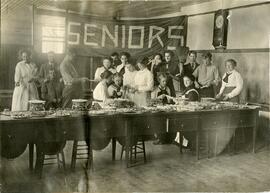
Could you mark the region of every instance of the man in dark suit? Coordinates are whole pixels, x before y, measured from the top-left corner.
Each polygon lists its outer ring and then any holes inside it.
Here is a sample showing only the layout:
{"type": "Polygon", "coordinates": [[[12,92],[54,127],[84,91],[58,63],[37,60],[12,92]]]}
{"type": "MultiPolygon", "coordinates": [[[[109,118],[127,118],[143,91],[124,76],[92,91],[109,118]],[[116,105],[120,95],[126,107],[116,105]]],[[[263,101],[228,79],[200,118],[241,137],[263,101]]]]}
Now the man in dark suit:
{"type": "Polygon", "coordinates": [[[196,60],[197,56],[197,53],[194,51],[190,51],[188,54],[190,63],[188,63],[183,66],[184,74],[185,75],[192,75],[195,70],[199,65],[196,60]]]}

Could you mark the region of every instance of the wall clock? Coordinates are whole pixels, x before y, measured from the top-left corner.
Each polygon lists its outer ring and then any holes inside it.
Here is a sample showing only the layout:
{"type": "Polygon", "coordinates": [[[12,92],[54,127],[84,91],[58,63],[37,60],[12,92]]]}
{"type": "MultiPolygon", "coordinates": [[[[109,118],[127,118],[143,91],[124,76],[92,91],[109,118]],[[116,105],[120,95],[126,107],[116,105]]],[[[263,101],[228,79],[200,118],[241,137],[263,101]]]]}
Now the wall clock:
{"type": "Polygon", "coordinates": [[[213,46],[217,49],[225,49],[227,45],[227,40],[228,22],[228,18],[227,20],[228,14],[228,10],[219,10],[215,13],[214,22],[213,40],[213,46]]]}

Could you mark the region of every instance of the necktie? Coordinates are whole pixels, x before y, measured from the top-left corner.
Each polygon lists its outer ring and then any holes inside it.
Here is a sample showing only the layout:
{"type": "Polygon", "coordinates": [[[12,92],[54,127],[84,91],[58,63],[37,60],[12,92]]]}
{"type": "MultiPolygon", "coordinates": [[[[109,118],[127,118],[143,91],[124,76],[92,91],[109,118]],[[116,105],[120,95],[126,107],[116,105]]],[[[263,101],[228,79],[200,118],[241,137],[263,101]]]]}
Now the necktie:
{"type": "Polygon", "coordinates": [[[192,63],[191,66],[192,66],[192,70],[194,70],[196,65],[194,64],[196,63],[192,63]]]}
{"type": "Polygon", "coordinates": [[[232,74],[230,73],[226,73],[226,75],[223,80],[225,83],[228,83],[228,77],[232,74]]]}

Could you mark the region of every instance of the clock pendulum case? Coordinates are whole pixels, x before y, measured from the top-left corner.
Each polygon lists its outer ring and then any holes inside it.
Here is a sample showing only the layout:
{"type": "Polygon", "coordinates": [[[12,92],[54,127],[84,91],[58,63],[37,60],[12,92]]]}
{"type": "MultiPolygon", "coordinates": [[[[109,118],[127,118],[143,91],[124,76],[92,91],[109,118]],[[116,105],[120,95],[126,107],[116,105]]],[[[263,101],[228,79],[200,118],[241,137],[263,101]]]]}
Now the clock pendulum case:
{"type": "Polygon", "coordinates": [[[213,37],[213,41],[212,45],[217,49],[225,49],[227,45],[227,41],[228,23],[228,18],[229,11],[227,10],[219,10],[215,12],[214,23],[213,37]]]}

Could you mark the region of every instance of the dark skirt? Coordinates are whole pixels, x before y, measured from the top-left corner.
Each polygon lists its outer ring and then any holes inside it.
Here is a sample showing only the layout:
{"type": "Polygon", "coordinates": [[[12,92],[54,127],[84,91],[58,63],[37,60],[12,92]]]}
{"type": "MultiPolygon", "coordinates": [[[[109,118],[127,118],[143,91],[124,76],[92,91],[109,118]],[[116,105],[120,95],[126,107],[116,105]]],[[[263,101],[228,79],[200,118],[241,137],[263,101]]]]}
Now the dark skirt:
{"type": "Polygon", "coordinates": [[[199,90],[200,98],[207,97],[215,98],[213,97],[215,97],[214,88],[213,86],[209,86],[211,87],[203,88],[199,90]]]}
{"type": "MultiPolygon", "coordinates": [[[[223,92],[223,96],[230,93],[230,92],[236,88],[237,87],[225,87],[224,91],[223,92]]],[[[239,103],[239,95],[236,96],[232,98],[228,99],[228,101],[232,102],[239,103]]]]}

